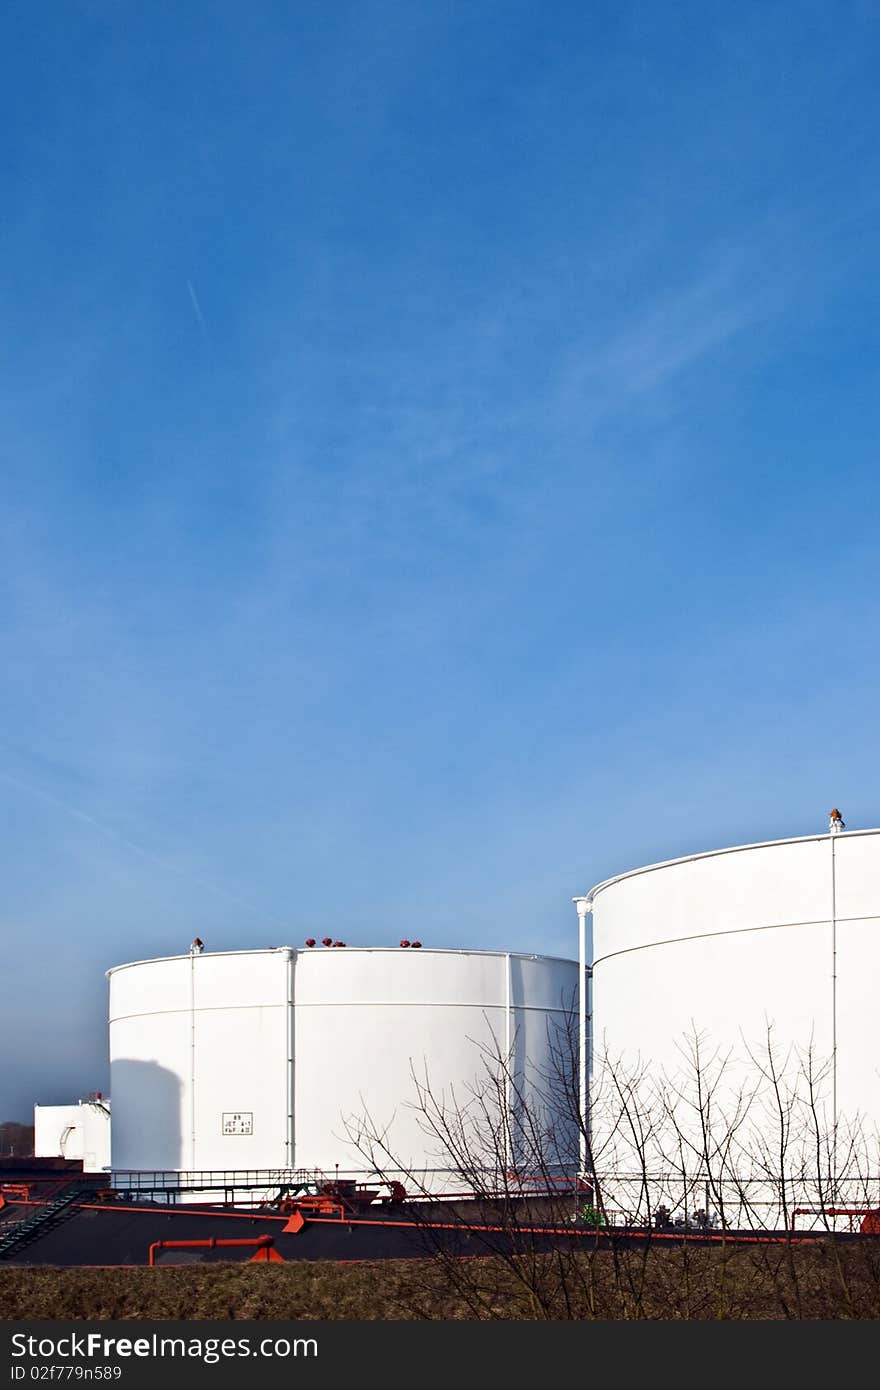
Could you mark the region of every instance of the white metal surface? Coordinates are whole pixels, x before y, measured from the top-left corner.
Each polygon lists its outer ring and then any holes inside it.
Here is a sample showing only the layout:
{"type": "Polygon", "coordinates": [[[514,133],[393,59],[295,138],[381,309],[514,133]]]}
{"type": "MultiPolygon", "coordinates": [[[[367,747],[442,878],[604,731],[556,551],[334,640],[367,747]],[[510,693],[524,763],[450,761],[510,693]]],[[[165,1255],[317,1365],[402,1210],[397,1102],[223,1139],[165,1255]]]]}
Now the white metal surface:
{"type": "Polygon", "coordinates": [[[104,1098],[99,1101],[82,1100],[75,1104],[59,1106],[34,1105],[34,1154],[40,1157],[62,1157],[73,1160],[82,1160],[84,1172],[108,1171],[111,1161],[109,1100],[104,1098]]]}
{"type": "Polygon", "coordinates": [[[596,1051],[672,1075],[680,1071],[683,1037],[702,1031],[711,1045],[744,1057],[746,1043],[760,1048],[771,1026],[777,1044],[807,1050],[830,1063],[829,1100],[832,1120],[853,1120],[857,1113],[880,1124],[880,1053],[876,1028],[877,980],[880,973],[880,830],[865,830],[743,846],[645,867],[603,882],[592,890],[596,1051]]]}
{"type": "MultiPolygon", "coordinates": [[[[370,1165],[351,1143],[351,1129],[369,1116],[375,1129],[387,1130],[389,1147],[404,1169],[437,1170],[440,1187],[451,1162],[423,1132],[412,1073],[429,1082],[433,1093],[461,1106],[484,1073],[489,1052],[510,1050],[515,1091],[538,1104],[553,1064],[552,1047],[576,1002],[577,964],[572,961],[496,952],[346,948],[292,949],[189,955],[119,966],[110,971],[110,1053],[113,1096],[113,1169],[234,1170],[264,1168],[312,1168],[367,1172],[370,1165]]],[[[571,1119],[558,1143],[577,1159],[577,1136],[571,1119]]]]}
{"type": "Polygon", "coordinates": [[[589,1127],[588,1104],[588,1034],[587,1029],[588,1009],[587,986],[587,918],[593,906],[588,898],[581,897],[574,900],[578,917],[578,936],[579,944],[578,967],[578,1105],[579,1127],[579,1173],[585,1175],[588,1169],[588,1145],[589,1127]]]}

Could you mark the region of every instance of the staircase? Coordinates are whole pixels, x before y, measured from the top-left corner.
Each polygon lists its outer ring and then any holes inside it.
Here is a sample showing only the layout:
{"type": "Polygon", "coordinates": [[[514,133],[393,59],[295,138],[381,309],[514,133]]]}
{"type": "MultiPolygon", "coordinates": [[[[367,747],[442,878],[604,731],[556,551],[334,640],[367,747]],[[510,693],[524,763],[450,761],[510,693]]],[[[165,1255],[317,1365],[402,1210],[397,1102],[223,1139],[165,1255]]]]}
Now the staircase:
{"type": "Polygon", "coordinates": [[[88,1182],[76,1181],[66,1187],[51,1200],[23,1220],[0,1227],[0,1261],[18,1254],[35,1240],[54,1229],[72,1216],[85,1193],[93,1191],[94,1185],[88,1182]]]}

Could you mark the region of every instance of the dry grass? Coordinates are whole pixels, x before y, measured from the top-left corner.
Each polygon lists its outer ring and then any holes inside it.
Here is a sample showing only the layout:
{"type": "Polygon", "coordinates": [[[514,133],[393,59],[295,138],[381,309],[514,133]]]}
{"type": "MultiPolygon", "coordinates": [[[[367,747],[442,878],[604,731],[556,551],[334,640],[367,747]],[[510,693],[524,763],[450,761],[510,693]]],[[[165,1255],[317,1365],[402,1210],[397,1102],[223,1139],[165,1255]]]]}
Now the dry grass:
{"type": "Polygon", "coordinates": [[[880,1240],[840,1246],[830,1242],[809,1247],[701,1248],[598,1251],[562,1258],[546,1255],[509,1260],[494,1257],[351,1264],[300,1261],[282,1266],[243,1264],[113,1269],[14,1267],[0,1269],[0,1313],[4,1319],[358,1319],[765,1319],[863,1319],[880,1317],[880,1240]]]}
{"type": "Polygon", "coordinates": [[[79,1319],[368,1319],[407,1315],[388,1312],[387,1301],[399,1297],[402,1263],[383,1263],[378,1277],[374,1266],[299,1261],[285,1265],[224,1264],[108,1269],[34,1267],[0,1269],[0,1313],[5,1319],[46,1318],[79,1319]]]}

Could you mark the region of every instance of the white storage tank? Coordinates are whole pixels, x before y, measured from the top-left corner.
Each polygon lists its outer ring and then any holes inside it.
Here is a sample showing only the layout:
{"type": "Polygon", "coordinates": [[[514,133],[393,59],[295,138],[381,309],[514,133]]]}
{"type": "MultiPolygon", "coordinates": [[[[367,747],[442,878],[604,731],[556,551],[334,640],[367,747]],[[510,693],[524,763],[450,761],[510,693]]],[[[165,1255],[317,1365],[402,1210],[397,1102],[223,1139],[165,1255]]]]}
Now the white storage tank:
{"type": "Polygon", "coordinates": [[[880,830],[864,830],[769,842],[719,850],[633,870],[599,884],[592,890],[593,942],[594,1052],[671,1075],[682,1070],[681,1043],[686,1036],[703,1031],[708,1045],[744,1059],[746,1043],[761,1050],[769,1025],[782,1052],[791,1045],[829,1063],[825,1092],[831,1124],[861,1116],[874,1126],[880,1123],[880,1049],[877,1026],[877,982],[880,977],[880,830]]]}
{"type": "Polygon", "coordinates": [[[41,1157],[61,1157],[71,1160],[81,1160],[84,1172],[109,1171],[111,1158],[110,1121],[110,1100],[99,1093],[95,1093],[73,1104],[57,1106],[34,1105],[34,1155],[41,1157]]]}
{"type": "MultiPolygon", "coordinates": [[[[421,1130],[412,1072],[429,1081],[434,1094],[464,1104],[469,1088],[482,1079],[492,1052],[510,1052],[513,1089],[537,1110],[544,1102],[547,1072],[555,1066],[554,1049],[567,1034],[577,988],[576,962],[514,953],[424,949],[281,949],[193,954],[121,965],[109,971],[114,1170],[239,1171],[249,1169],[318,1169],[326,1173],[366,1174],[372,1165],[352,1144],[348,1125],[369,1116],[374,1128],[388,1128],[388,1145],[402,1169],[425,1173],[426,1185],[440,1191],[455,1166],[421,1130]]],[[[572,1116],[556,1116],[555,1147],[572,1172],[577,1161],[577,1132],[572,1116]]]]}

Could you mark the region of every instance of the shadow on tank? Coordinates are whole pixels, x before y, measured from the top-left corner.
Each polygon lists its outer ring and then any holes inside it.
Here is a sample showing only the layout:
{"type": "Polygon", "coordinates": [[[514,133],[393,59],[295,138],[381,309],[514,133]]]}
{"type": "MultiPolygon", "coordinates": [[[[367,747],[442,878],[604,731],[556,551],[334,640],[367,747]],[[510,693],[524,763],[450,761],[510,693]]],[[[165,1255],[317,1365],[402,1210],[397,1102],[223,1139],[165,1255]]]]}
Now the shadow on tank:
{"type": "Polygon", "coordinates": [[[144,1170],[163,1171],[185,1169],[181,1082],[175,1074],[156,1063],[118,1057],[111,1063],[111,1085],[117,1089],[113,1099],[111,1130],[111,1164],[113,1172],[144,1170]]]}

